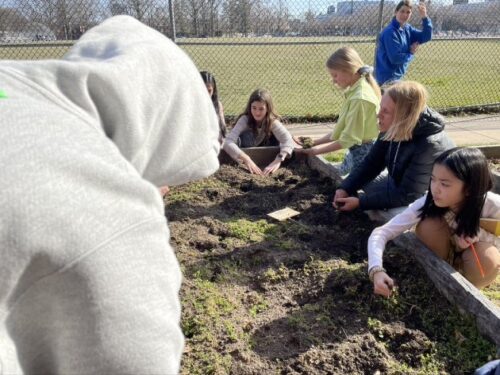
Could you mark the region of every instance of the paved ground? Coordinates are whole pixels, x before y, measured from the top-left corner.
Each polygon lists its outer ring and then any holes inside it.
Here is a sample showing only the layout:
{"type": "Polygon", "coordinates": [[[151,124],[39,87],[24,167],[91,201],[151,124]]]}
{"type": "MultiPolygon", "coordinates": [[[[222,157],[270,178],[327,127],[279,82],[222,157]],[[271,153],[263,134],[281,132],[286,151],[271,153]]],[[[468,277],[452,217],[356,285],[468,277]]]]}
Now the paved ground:
{"type": "MultiPolygon", "coordinates": [[[[446,117],[446,130],[455,143],[460,146],[478,145],[500,145],[500,114],[492,114],[488,115],[482,115],[462,117],[446,117]]],[[[333,129],[333,123],[310,123],[308,124],[289,124],[287,127],[293,135],[302,136],[306,136],[314,138],[318,138],[329,132],[333,129]]]]}

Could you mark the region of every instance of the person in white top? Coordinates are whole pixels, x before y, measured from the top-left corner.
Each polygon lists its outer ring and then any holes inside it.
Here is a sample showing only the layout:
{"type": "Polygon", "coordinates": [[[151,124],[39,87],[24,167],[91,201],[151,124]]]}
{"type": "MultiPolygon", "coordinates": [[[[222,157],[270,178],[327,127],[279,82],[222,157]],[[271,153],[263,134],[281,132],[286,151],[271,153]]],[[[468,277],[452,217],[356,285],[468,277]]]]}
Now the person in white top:
{"type": "Polygon", "coordinates": [[[493,186],[487,160],[480,150],[473,148],[453,148],[442,153],[434,162],[428,193],[414,202],[407,209],[384,225],[375,229],[368,240],[368,270],[370,278],[374,284],[374,293],[389,297],[395,283],[382,266],[383,251],[388,241],[416,225],[416,235],[426,246],[461,272],[465,278],[478,288],[485,287],[494,281],[500,270],[500,239],[495,235],[480,228],[480,218],[500,219],[500,196],[489,191],[493,186]]]}
{"type": "Polygon", "coordinates": [[[86,32],[61,60],[0,61],[0,119],[0,310],[0,374],[178,374],[184,339],[179,324],[181,270],[169,242],[170,236],[158,187],[165,185],[177,185],[212,174],[218,169],[219,127],[216,113],[197,69],[189,57],[167,37],[128,16],[116,16],[86,32]]]}
{"type": "Polygon", "coordinates": [[[271,174],[279,168],[284,160],[292,155],[294,145],[292,137],[288,130],[280,123],[278,114],[275,111],[272,98],[270,92],[264,89],[257,89],[250,96],[245,110],[239,117],[235,125],[226,138],[224,143],[223,148],[234,160],[243,162],[252,174],[265,175],[271,174]],[[280,145],[280,151],[274,160],[263,170],[238,146],[245,147],[273,146],[280,145]]]}

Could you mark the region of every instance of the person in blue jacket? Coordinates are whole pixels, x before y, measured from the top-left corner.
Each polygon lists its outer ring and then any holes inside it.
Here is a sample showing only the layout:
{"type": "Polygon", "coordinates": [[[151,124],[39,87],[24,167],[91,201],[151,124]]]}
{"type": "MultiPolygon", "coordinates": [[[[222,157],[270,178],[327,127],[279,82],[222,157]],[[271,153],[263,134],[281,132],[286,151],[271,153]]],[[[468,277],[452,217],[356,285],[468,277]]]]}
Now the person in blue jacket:
{"type": "Polygon", "coordinates": [[[412,4],[411,0],[403,0],[398,3],[395,11],[395,15],[390,23],[381,33],[377,45],[375,69],[375,77],[379,85],[387,84],[393,81],[397,81],[403,78],[407,71],[409,63],[413,60],[414,56],[418,49],[419,45],[430,41],[432,37],[432,23],[430,19],[427,15],[427,10],[424,1],[419,1],[418,10],[422,20],[422,30],[417,29],[408,24],[412,14],[412,4]]]}

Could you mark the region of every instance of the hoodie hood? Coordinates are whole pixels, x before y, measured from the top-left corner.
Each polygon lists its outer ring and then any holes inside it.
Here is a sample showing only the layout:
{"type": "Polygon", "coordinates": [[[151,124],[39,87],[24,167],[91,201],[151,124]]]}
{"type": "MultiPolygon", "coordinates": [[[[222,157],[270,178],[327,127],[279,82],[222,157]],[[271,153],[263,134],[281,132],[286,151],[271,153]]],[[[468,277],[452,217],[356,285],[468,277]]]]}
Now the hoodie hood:
{"type": "Polygon", "coordinates": [[[432,109],[428,107],[426,107],[420,116],[417,124],[413,132],[413,137],[426,137],[444,131],[445,125],[445,121],[443,117],[439,113],[432,109]]]}
{"type": "Polygon", "coordinates": [[[217,170],[219,146],[218,138],[219,132],[217,117],[211,101],[197,69],[188,56],[168,38],[129,16],[117,16],[109,19],[85,33],[62,59],[26,63],[8,62],[13,74],[44,91],[44,95],[53,99],[66,109],[109,138],[142,177],[156,185],[176,185],[207,176],[217,170]]]}

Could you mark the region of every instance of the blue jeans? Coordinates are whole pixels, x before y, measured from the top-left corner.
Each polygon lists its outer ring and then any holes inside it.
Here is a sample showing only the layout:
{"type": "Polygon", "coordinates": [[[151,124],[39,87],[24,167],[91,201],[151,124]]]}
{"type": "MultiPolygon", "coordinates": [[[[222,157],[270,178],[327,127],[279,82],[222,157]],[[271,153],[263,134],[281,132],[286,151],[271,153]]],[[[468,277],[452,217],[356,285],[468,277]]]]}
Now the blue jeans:
{"type": "Polygon", "coordinates": [[[349,173],[360,165],[367,154],[368,154],[374,143],[375,142],[369,142],[359,145],[355,145],[349,148],[346,153],[345,157],[340,167],[340,174],[344,175],[349,173]]]}

